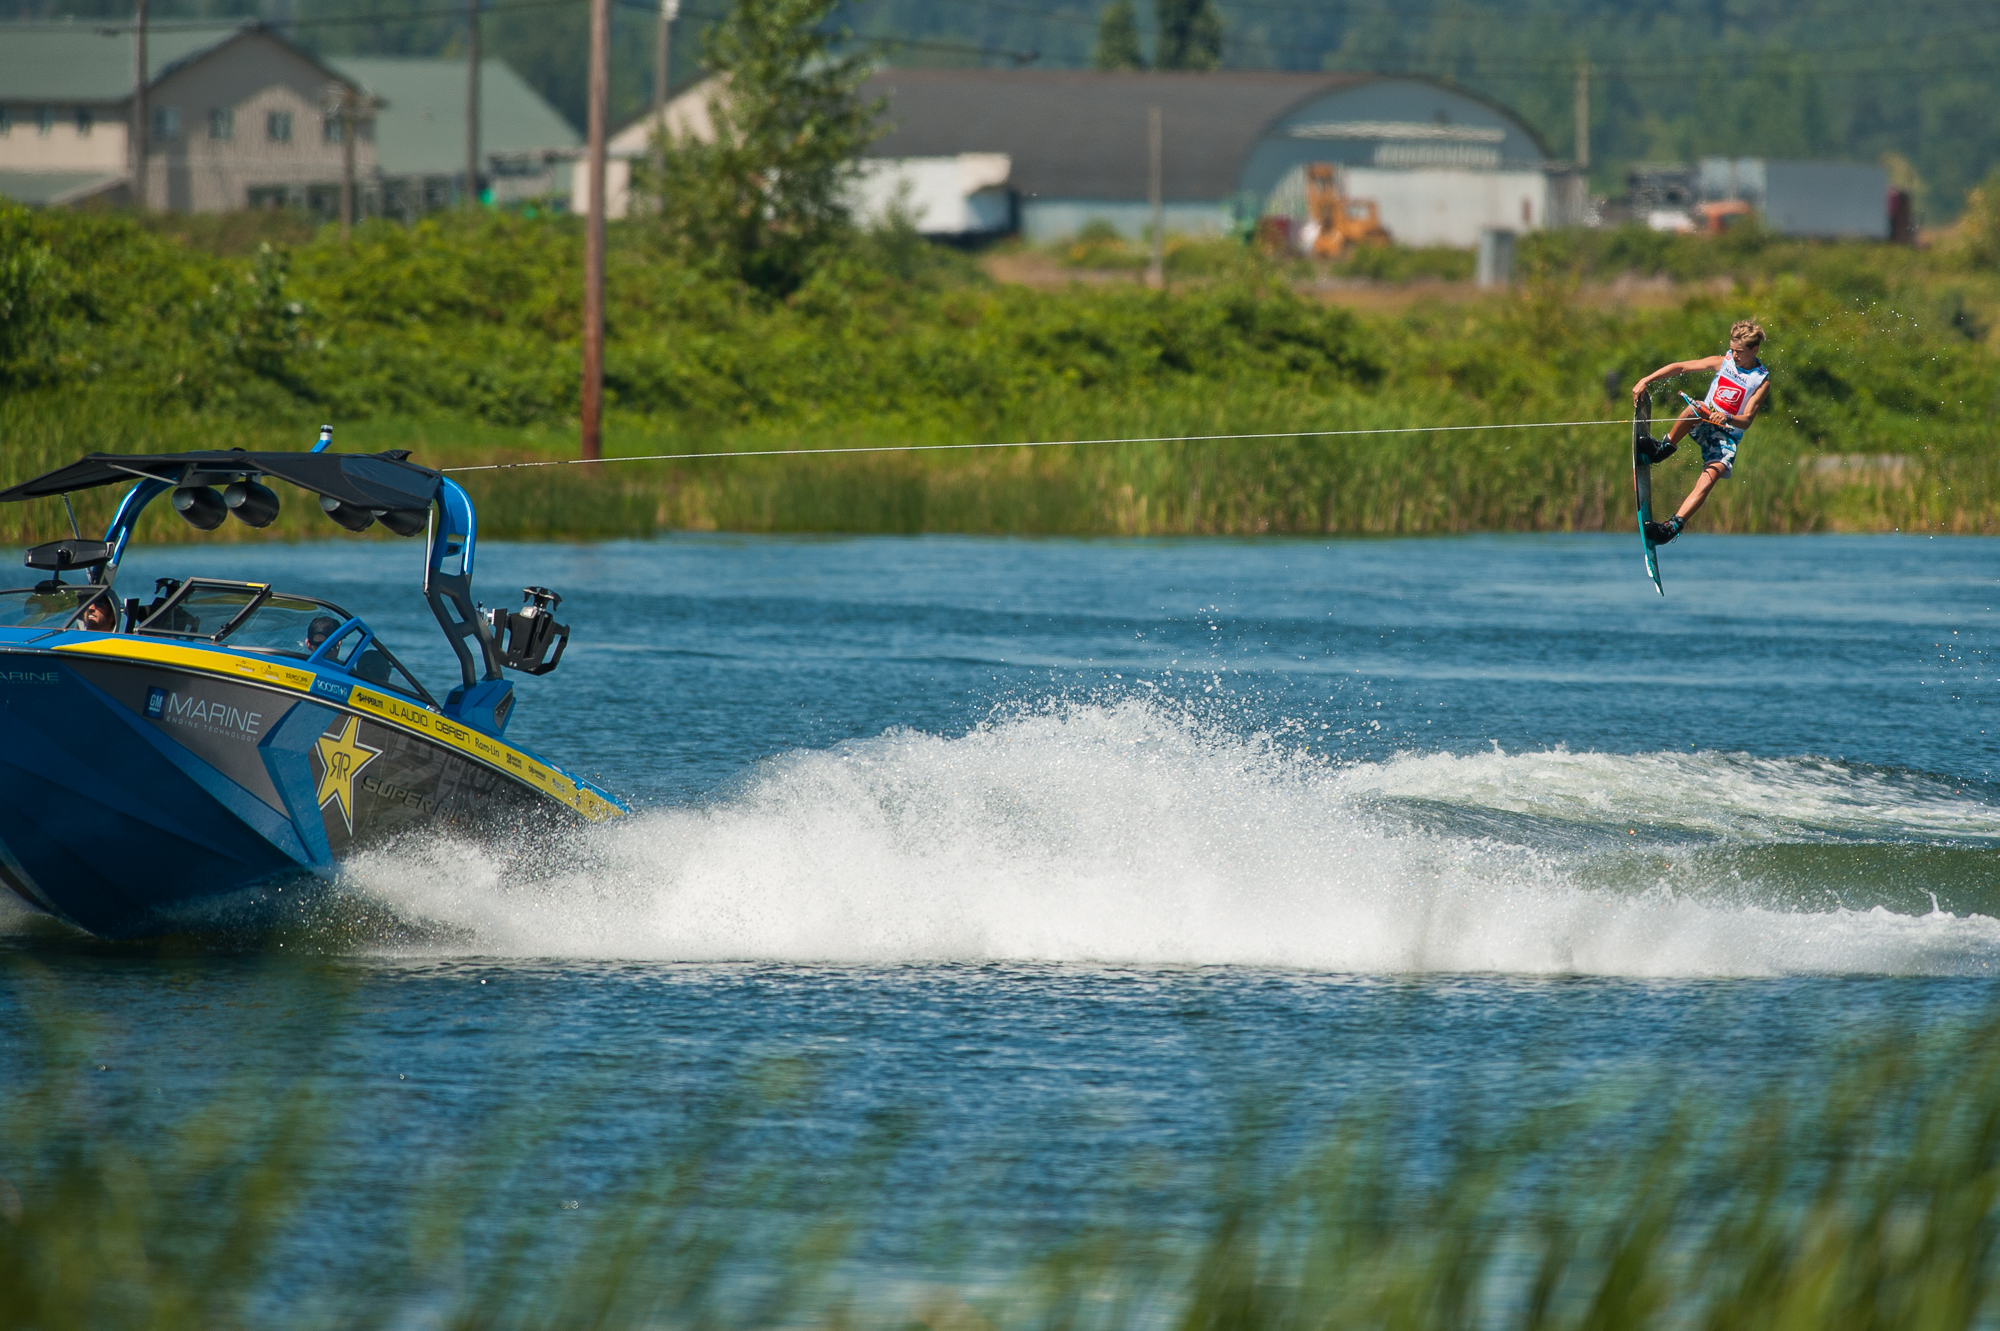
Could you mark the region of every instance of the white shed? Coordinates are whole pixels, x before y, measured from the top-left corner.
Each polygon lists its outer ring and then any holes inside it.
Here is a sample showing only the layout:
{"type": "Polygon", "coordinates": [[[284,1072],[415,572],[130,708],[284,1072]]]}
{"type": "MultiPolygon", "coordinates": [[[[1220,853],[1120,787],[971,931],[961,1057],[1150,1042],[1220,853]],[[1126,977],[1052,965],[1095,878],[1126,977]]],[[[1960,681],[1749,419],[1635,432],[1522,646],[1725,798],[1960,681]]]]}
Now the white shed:
{"type": "MultiPolygon", "coordinates": [[[[899,207],[925,235],[998,234],[1014,227],[1013,201],[1009,186],[1011,161],[1005,153],[968,152],[930,157],[864,158],[859,165],[849,200],[858,219],[866,224],[881,223],[899,207]]],[[[664,124],[670,136],[707,141],[714,136],[711,101],[728,97],[726,75],[695,85],[669,101],[661,114],[649,112],[612,135],[607,142],[606,215],[614,219],[626,217],[631,207],[632,162],[650,153],[658,127],[664,124]]],[[[572,211],[587,214],[588,162],[579,158],[572,170],[572,211]]]]}

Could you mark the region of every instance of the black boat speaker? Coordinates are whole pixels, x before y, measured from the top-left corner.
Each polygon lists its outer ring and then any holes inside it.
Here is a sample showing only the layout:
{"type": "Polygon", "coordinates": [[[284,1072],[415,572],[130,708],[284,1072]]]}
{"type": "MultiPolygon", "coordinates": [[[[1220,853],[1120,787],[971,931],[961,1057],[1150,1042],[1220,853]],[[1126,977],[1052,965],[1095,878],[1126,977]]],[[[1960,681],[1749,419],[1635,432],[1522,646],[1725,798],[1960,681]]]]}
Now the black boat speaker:
{"type": "Polygon", "coordinates": [[[280,506],[277,494],[257,482],[245,479],[237,481],[228,486],[223,493],[224,503],[239,520],[254,528],[265,528],[278,516],[280,506]]]}
{"type": "Polygon", "coordinates": [[[222,497],[211,488],[203,486],[183,486],[175,490],[172,496],[172,505],[184,520],[199,530],[213,530],[222,524],[229,511],[222,497]]]}
{"type": "Polygon", "coordinates": [[[422,533],[426,528],[428,521],[428,509],[402,510],[382,510],[376,515],[383,526],[398,535],[407,537],[422,533]]]}
{"type": "Polygon", "coordinates": [[[321,495],[319,502],[322,509],[333,521],[347,530],[357,532],[365,530],[375,522],[375,516],[372,510],[347,504],[333,496],[321,495]]]}
{"type": "Polygon", "coordinates": [[[548,674],[558,666],[569,637],[570,628],[555,621],[552,614],[563,598],[545,588],[529,587],[523,593],[527,603],[520,610],[511,612],[497,608],[487,612],[490,629],[502,666],[538,676],[548,674]]]}

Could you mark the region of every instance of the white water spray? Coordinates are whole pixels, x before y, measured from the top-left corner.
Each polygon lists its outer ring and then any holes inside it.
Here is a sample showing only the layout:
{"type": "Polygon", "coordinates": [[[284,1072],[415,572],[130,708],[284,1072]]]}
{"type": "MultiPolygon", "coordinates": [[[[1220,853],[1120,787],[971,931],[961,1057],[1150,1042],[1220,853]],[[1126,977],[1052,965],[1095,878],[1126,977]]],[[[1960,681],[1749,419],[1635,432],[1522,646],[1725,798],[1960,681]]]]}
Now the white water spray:
{"type": "Polygon", "coordinates": [[[1801,912],[1673,892],[1662,882],[1621,892],[1584,882],[1577,853],[1456,831],[1415,831],[1397,802],[1599,825],[1630,818],[1731,843],[2000,837],[2000,811],[1948,788],[1923,789],[1827,763],[1706,755],[1501,754],[1404,756],[1377,763],[1334,765],[1269,740],[1222,737],[1149,703],[1065,706],[984,726],[956,740],[907,731],[766,763],[739,792],[708,807],[649,812],[592,831],[590,867],[525,883],[505,881],[491,859],[461,846],[383,852],[353,860],[348,883],[403,915],[469,930],[471,952],[527,956],[821,962],[1026,961],[1294,967],[1341,972],[1486,972],[1696,976],[1833,972],[1984,973],[2000,962],[2000,922],[1984,916],[1902,915],[1884,909],[1801,912]]]}

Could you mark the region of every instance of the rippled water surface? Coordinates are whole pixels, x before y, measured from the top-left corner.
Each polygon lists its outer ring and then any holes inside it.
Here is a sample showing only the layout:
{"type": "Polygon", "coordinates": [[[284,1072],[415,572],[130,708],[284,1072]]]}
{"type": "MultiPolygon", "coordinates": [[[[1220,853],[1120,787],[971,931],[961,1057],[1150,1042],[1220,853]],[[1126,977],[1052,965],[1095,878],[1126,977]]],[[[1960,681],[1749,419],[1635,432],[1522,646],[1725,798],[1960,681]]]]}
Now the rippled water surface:
{"type": "MultiPolygon", "coordinates": [[[[115,1093],[171,1105],[288,1059],[350,1095],[380,1181],[402,1179],[477,1109],[541,1083],[593,1086],[594,1123],[568,1156],[580,1192],[637,1164],[639,1126],[769,1053],[809,1054],[845,1092],[823,1129],[837,1135],[883,1104],[923,1105],[937,1149],[912,1155],[913,1178],[972,1144],[1009,1164],[955,1185],[1010,1214],[1083,1207],[1141,1147],[1204,1159],[1243,1088],[1266,1078],[1309,1103],[1414,1090],[1531,1102],[1570,1078],[1614,1066],[1732,1080],[1795,1068],[1867,1022],[1984,1011],[2000,949],[1995,631],[2000,542],[1909,538],[1695,538],[1667,552],[1668,599],[1654,596],[1629,538],[1231,543],[681,538],[623,545],[485,547],[477,579],[489,604],[532,582],[558,589],[576,638],[559,673],[523,682],[513,737],[629,796],[638,812],[555,852],[446,843],[396,845],[351,865],[338,919],[259,953],[99,946],[18,913],[0,916],[0,1057],[24,1066],[36,1012],[80,1014],[115,1093]]],[[[416,544],[144,550],[127,560],[126,586],[169,572],[253,577],[330,597],[371,618],[426,681],[448,680],[448,655],[416,592],[416,544]]]]}

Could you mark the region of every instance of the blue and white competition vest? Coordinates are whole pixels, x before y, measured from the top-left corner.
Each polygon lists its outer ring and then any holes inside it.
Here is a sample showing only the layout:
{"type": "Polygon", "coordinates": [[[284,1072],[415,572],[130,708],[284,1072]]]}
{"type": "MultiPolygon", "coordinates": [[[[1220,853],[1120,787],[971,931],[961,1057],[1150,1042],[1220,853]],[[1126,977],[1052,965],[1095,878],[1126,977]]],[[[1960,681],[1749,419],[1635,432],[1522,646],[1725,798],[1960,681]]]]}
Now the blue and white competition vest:
{"type": "MultiPolygon", "coordinates": [[[[1732,354],[1725,354],[1722,364],[1704,399],[1705,403],[1731,415],[1740,415],[1752,396],[1769,379],[1769,369],[1761,360],[1754,368],[1743,370],[1738,367],[1732,354]]],[[[1728,426],[1715,427],[1739,443],[1744,430],[1728,426]]]]}

